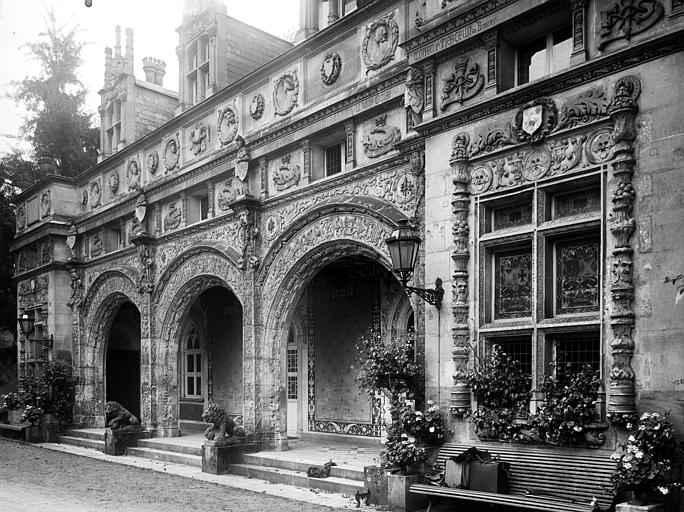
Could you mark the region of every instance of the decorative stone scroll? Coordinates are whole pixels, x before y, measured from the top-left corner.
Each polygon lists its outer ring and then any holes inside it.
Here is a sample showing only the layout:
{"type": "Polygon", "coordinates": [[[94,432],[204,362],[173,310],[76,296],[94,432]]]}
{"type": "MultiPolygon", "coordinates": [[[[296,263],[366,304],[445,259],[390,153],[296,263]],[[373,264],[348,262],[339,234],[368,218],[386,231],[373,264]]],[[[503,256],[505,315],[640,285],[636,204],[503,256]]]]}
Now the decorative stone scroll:
{"type": "Polygon", "coordinates": [[[577,95],[571,97],[561,108],[558,123],[558,129],[571,128],[590,122],[595,119],[606,115],[608,102],[606,96],[604,87],[594,87],[577,95]]]}
{"type": "Polygon", "coordinates": [[[483,89],[485,81],[484,75],[481,71],[479,63],[475,63],[468,69],[469,58],[464,56],[457,59],[454,68],[454,72],[450,74],[447,78],[443,79],[443,83],[440,108],[443,112],[450,105],[454,103],[462,104],[476,95],[483,89]]]}
{"type": "Polygon", "coordinates": [[[196,156],[203,152],[207,149],[207,145],[209,141],[209,127],[202,122],[198,122],[190,132],[191,152],[196,156]]]}
{"type": "Polygon", "coordinates": [[[249,106],[249,113],[253,120],[259,120],[263,115],[265,107],[265,102],[264,97],[261,93],[257,93],[257,94],[253,96],[249,106]]]}
{"type": "Polygon", "coordinates": [[[401,133],[398,127],[387,125],[387,114],[383,114],[374,119],[375,126],[371,128],[362,141],[365,155],[370,158],[375,158],[384,154],[392,150],[395,144],[401,140],[401,133]]]}
{"type": "Polygon", "coordinates": [[[632,420],[636,416],[635,389],[635,375],[630,363],[636,342],[633,338],[634,318],[633,247],[630,240],[637,226],[632,211],[635,201],[635,191],[632,180],[636,160],[633,145],[636,135],[635,119],[638,111],[637,100],[642,89],[639,80],[634,76],[624,76],[617,81],[613,97],[608,112],[613,122],[612,138],[615,144],[612,166],[615,185],[612,198],[613,208],[610,229],[614,241],[611,290],[612,304],[610,317],[613,337],[610,343],[612,351],[612,365],[610,373],[610,393],[608,405],[608,418],[615,423],[622,424],[632,420]]]}
{"type": "Polygon", "coordinates": [[[399,35],[399,28],[394,18],[394,11],[367,26],[361,49],[362,57],[368,72],[379,69],[394,59],[394,56],[398,45],[399,35]]]}
{"type": "Polygon", "coordinates": [[[325,55],[320,68],[320,77],[322,82],[326,85],[332,85],[336,82],[340,75],[342,66],[342,60],[340,55],[338,52],[328,51],[325,55]]]}
{"type": "Polygon", "coordinates": [[[51,212],[51,195],[50,190],[46,190],[41,196],[40,205],[40,214],[42,218],[49,216],[51,212]]]}
{"type": "Polygon", "coordinates": [[[274,80],[273,93],[273,102],[274,110],[276,115],[284,116],[290,113],[298,104],[299,82],[296,68],[291,71],[285,72],[274,80]]]}
{"type": "Polygon", "coordinates": [[[178,168],[180,153],[179,135],[178,132],[175,134],[170,136],[165,140],[163,154],[164,165],[167,172],[173,171],[178,168]]]}
{"type": "Polygon", "coordinates": [[[129,190],[137,190],[140,185],[140,170],[138,162],[136,158],[132,158],[129,162],[127,166],[126,173],[127,182],[129,190]]]}
{"type": "Polygon", "coordinates": [[[657,0],[617,0],[611,8],[601,11],[601,27],[600,40],[597,48],[602,51],[608,44],[621,39],[630,40],[632,36],[640,33],[650,28],[664,16],[664,8],[661,2],[657,0]]]}
{"type": "Polygon", "coordinates": [[[219,108],[217,114],[217,137],[221,146],[226,146],[233,142],[237,135],[239,124],[239,119],[236,112],[237,112],[235,100],[231,106],[227,106],[223,108],[219,108]]]}
{"type": "Polygon", "coordinates": [[[470,411],[470,391],[467,379],[467,367],[470,350],[470,333],[468,323],[469,314],[468,269],[468,264],[470,257],[468,216],[470,200],[469,186],[470,182],[468,155],[469,136],[465,133],[458,133],[453,137],[450,164],[452,169],[453,195],[453,214],[455,218],[453,227],[454,249],[452,253],[452,260],[454,261],[452,314],[454,321],[452,332],[453,345],[452,352],[454,364],[454,386],[451,393],[450,408],[452,414],[463,417],[470,411]]]}
{"type": "Polygon", "coordinates": [[[283,191],[293,186],[298,185],[301,178],[300,166],[291,162],[291,155],[282,157],[280,165],[274,170],[272,178],[275,187],[277,191],[283,191]]]}

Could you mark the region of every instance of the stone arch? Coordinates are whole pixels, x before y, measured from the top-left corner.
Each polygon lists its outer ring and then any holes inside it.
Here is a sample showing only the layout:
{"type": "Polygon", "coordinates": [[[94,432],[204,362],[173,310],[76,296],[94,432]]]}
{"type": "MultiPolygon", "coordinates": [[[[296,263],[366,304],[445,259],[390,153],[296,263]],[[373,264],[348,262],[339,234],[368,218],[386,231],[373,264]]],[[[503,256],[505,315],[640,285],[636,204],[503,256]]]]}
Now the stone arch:
{"type": "Polygon", "coordinates": [[[80,337],[77,355],[75,360],[79,373],[79,383],[74,414],[76,423],[92,426],[102,426],[104,421],[104,360],[106,348],[106,338],[118,308],[125,302],[131,302],[141,314],[141,332],[145,324],[143,318],[148,310],[141,297],[136,286],[137,274],[133,269],[121,267],[109,270],[98,276],[89,287],[81,310],[79,326],[80,337]]]}
{"type": "Polygon", "coordinates": [[[374,211],[373,215],[364,209],[335,205],[334,208],[320,210],[290,229],[287,236],[283,236],[278,248],[269,258],[264,269],[265,275],[259,278],[263,282],[261,307],[264,330],[261,342],[263,353],[262,364],[269,365],[260,371],[263,396],[271,402],[259,404],[257,412],[260,416],[263,432],[272,431],[277,448],[280,439],[285,439],[286,424],[282,363],[287,342],[287,327],[293,316],[295,303],[301,295],[306,284],[330,262],[348,255],[363,256],[391,270],[391,262],[385,241],[395,227],[395,221],[374,211]]]}
{"type": "Polygon", "coordinates": [[[178,339],[191,304],[202,292],[214,287],[224,288],[234,294],[242,307],[243,319],[243,352],[253,351],[253,338],[246,322],[251,320],[251,301],[246,300],[242,273],[225,251],[219,249],[215,246],[204,244],[192,248],[179,255],[164,273],[152,298],[152,303],[155,308],[154,335],[156,346],[153,351],[154,365],[152,388],[157,394],[156,406],[151,412],[151,416],[164,435],[174,435],[178,419],[178,362],[179,352],[178,339]]]}

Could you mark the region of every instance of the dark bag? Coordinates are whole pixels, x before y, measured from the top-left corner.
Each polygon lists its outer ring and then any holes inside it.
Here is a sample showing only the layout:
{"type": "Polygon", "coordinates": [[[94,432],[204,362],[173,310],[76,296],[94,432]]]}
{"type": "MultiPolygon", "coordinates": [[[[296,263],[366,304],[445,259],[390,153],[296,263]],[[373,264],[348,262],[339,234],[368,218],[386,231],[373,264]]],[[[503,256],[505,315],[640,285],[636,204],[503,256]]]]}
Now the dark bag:
{"type": "Polygon", "coordinates": [[[510,464],[507,462],[492,460],[486,461],[474,460],[470,462],[469,481],[469,489],[473,490],[504,494],[508,494],[508,489],[510,469],[510,464]]]}

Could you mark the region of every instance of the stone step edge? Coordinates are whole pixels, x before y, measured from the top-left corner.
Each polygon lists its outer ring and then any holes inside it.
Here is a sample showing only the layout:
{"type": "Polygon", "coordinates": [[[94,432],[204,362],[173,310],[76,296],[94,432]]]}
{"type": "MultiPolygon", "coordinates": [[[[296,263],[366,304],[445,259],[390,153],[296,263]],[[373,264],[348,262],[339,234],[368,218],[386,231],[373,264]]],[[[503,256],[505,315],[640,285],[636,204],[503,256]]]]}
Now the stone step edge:
{"type": "Polygon", "coordinates": [[[201,467],[202,463],[202,457],[199,455],[195,455],[151,448],[139,446],[135,447],[129,447],[126,454],[132,456],[148,458],[153,460],[157,460],[184,464],[184,462],[178,462],[184,459],[191,461],[193,466],[201,467]],[[175,460],[165,460],[164,457],[169,457],[175,460]]]}
{"type": "Polygon", "coordinates": [[[324,479],[320,479],[311,477],[307,477],[305,472],[282,469],[252,464],[239,463],[232,465],[238,472],[230,474],[239,474],[243,471],[250,471],[259,473],[263,475],[273,474],[276,475],[283,475],[306,480],[308,484],[307,486],[296,486],[301,487],[316,488],[322,486],[329,488],[334,485],[339,486],[346,486],[361,490],[363,490],[363,482],[340,477],[329,477],[324,479]]]}
{"type": "Polygon", "coordinates": [[[100,440],[88,438],[63,435],[58,435],[57,440],[59,444],[63,444],[75,446],[88,448],[92,448],[100,451],[104,451],[105,444],[104,440],[100,440]]]}
{"type": "MultiPolygon", "coordinates": [[[[310,467],[315,466],[319,467],[323,465],[320,462],[303,460],[297,461],[290,459],[282,459],[278,457],[269,456],[267,452],[244,453],[244,464],[252,465],[305,473],[310,467]],[[285,466],[294,466],[298,469],[291,469],[285,466]]],[[[364,481],[364,472],[363,468],[347,465],[345,464],[331,467],[330,477],[343,478],[354,481],[364,481]]]]}
{"type": "Polygon", "coordinates": [[[104,442],[105,434],[104,429],[100,432],[84,432],[83,430],[75,429],[66,429],[64,434],[59,434],[71,437],[75,437],[85,439],[99,440],[104,442]]]}

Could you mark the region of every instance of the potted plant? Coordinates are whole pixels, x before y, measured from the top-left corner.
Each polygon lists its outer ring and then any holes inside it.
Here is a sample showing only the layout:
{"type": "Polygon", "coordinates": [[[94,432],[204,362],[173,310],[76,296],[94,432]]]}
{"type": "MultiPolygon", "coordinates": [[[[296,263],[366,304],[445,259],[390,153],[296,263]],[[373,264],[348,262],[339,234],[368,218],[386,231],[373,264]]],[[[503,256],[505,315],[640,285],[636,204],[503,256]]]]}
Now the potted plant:
{"type": "Polygon", "coordinates": [[[681,458],[681,447],[676,438],[674,427],[668,419],[668,414],[646,413],[642,414],[637,423],[628,423],[627,427],[630,431],[626,443],[621,443],[619,449],[611,456],[617,463],[611,478],[612,490],[616,492],[632,491],[632,505],[641,505],[656,502],[665,502],[667,498],[676,495],[681,485],[673,476],[673,467],[681,458]]]}
{"type": "Polygon", "coordinates": [[[8,418],[8,422],[11,424],[21,424],[21,417],[23,412],[22,407],[22,402],[19,393],[11,392],[1,396],[4,401],[3,409],[7,410],[8,418]]]}
{"type": "Polygon", "coordinates": [[[41,433],[39,425],[44,413],[43,409],[39,407],[31,405],[26,405],[22,415],[22,421],[27,422],[31,425],[26,429],[26,440],[29,442],[41,442],[41,433]]]}
{"type": "Polygon", "coordinates": [[[522,370],[520,363],[507,354],[500,345],[493,345],[491,357],[477,365],[467,376],[468,382],[477,401],[477,409],[471,419],[478,437],[482,439],[489,439],[522,441],[521,424],[518,419],[527,415],[527,410],[531,392],[531,376],[522,370]]]}

